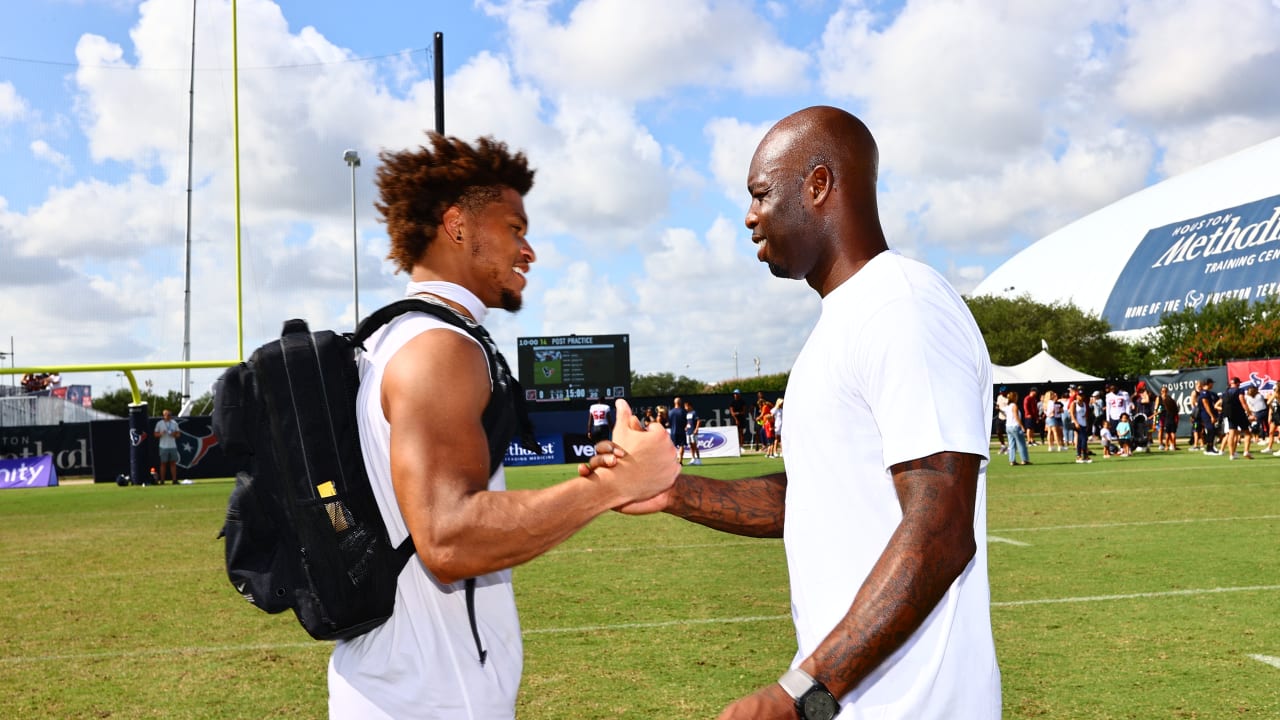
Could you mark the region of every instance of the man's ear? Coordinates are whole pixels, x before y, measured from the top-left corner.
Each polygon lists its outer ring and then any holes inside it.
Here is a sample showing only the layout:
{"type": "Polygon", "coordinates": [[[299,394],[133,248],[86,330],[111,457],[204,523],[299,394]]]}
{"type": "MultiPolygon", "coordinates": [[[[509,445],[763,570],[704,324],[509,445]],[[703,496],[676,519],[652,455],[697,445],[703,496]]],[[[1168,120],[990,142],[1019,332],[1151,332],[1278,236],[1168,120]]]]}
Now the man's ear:
{"type": "Polygon", "coordinates": [[[451,205],[445,211],[442,216],[441,223],[441,227],[449,239],[455,242],[461,240],[463,229],[463,213],[460,207],[456,205],[451,205]]]}
{"type": "Polygon", "coordinates": [[[805,191],[814,207],[822,205],[830,195],[833,177],[829,168],[825,165],[819,164],[811,171],[805,183],[805,191]]]}

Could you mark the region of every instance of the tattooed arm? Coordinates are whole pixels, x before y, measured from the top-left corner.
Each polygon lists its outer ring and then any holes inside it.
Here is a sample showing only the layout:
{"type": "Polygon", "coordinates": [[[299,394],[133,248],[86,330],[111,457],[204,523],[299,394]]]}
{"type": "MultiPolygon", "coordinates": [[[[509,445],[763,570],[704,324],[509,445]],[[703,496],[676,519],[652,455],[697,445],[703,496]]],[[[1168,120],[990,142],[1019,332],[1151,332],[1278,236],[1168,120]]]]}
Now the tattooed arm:
{"type": "Polygon", "coordinates": [[[732,481],[726,481],[682,474],[670,491],[671,499],[666,512],[723,532],[754,537],[781,538],[783,532],[786,473],[777,473],[762,477],[732,481]]]}
{"type": "MultiPolygon", "coordinates": [[[[974,455],[946,452],[892,466],[891,471],[904,518],[855,597],[848,613],[800,667],[825,685],[838,698],[849,692],[914,633],[976,553],[973,523],[980,458],[974,455]]],[[[720,718],[795,718],[794,702],[774,683],[731,705],[720,718]]]]}
{"type": "MultiPolygon", "coordinates": [[[[785,472],[755,478],[731,481],[718,480],[700,476],[681,474],[673,487],[650,499],[621,506],[614,509],[625,514],[639,515],[666,512],[720,531],[743,536],[766,538],[781,538],[783,533],[786,476],[785,472]]],[[[579,474],[587,476],[595,469],[613,467],[619,459],[627,455],[627,450],[605,439],[596,444],[594,457],[579,466],[579,474]]]]}
{"type": "Polygon", "coordinates": [[[785,472],[761,477],[731,481],[718,480],[700,476],[681,474],[672,488],[649,500],[626,505],[616,509],[627,514],[644,514],[663,511],[723,532],[752,537],[782,538],[786,479],[785,472]]]}

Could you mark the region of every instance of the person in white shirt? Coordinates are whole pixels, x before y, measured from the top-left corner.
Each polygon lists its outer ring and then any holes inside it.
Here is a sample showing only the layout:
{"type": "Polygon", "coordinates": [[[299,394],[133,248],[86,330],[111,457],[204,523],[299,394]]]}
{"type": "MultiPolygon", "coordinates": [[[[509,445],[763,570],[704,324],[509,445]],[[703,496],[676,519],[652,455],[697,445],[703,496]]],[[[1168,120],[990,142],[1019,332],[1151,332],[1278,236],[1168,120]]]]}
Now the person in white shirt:
{"type": "MultiPolygon", "coordinates": [[[[778,278],[803,279],[821,296],[821,315],[793,367],[786,390],[787,430],[783,437],[784,471],[734,482],[681,474],[672,490],[619,510],[634,514],[662,511],[729,533],[784,538],[798,650],[783,678],[729,705],[719,720],[830,720],[835,717],[911,720],[997,720],[1001,715],[1000,674],[992,635],[986,545],[986,483],[993,388],[992,369],[983,337],[960,295],[933,269],[889,250],[876,211],[877,146],[869,131],[855,116],[834,107],[811,107],[787,117],[770,129],[752,157],[747,185],[752,199],[745,219],[760,259],[778,278]]],[[[630,449],[620,441],[598,447],[594,466],[630,449]]]]}
{"type": "MultiPolygon", "coordinates": [[[[665,430],[632,431],[630,408],[619,400],[617,440],[637,450],[633,460],[536,490],[507,491],[501,458],[507,442],[494,450],[485,431],[490,402],[499,396],[514,401],[514,393],[499,395],[485,348],[467,332],[424,313],[407,313],[372,334],[361,357],[357,417],[366,468],[393,547],[412,536],[416,553],[398,576],[393,614],[385,623],[356,638],[337,641],[329,663],[329,717],[357,720],[511,720],[522,673],[522,642],[510,570],[556,546],[601,513],[668,489],[680,470],[665,430]]],[[[489,308],[519,310],[534,252],[526,237],[528,222],[522,201],[534,178],[522,154],[511,155],[504,144],[484,137],[474,145],[431,133],[431,147],[382,154],[377,176],[381,211],[391,240],[391,259],[412,277],[406,293],[448,307],[466,321],[482,326],[489,308]]]]}
{"type": "Polygon", "coordinates": [[[594,443],[609,438],[610,430],[610,411],[608,406],[600,397],[595,397],[588,409],[588,435],[590,442],[594,443]]]}
{"type": "Polygon", "coordinates": [[[1105,399],[1107,418],[1113,430],[1120,419],[1121,415],[1133,412],[1134,408],[1128,392],[1117,388],[1114,384],[1107,386],[1105,399]]]}
{"type": "Polygon", "coordinates": [[[1266,399],[1260,391],[1257,383],[1251,382],[1246,390],[1244,399],[1250,414],[1250,424],[1245,443],[1245,455],[1251,458],[1250,443],[1255,441],[1260,444],[1269,433],[1268,422],[1268,405],[1266,399]]]}

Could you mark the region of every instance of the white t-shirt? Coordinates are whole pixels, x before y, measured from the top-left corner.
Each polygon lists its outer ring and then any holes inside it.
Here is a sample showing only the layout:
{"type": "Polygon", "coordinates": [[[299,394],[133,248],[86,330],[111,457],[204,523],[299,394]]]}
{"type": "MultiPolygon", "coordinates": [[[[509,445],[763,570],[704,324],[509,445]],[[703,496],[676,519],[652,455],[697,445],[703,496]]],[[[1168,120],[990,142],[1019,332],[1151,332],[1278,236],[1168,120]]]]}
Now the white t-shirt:
{"type": "Polygon", "coordinates": [[[1118,391],[1114,393],[1108,392],[1105,397],[1107,409],[1107,419],[1113,423],[1119,421],[1121,415],[1132,411],[1132,405],[1129,394],[1124,391],[1118,391]]]}
{"type": "Polygon", "coordinates": [[[1254,415],[1267,411],[1267,405],[1266,400],[1260,392],[1251,396],[1246,392],[1244,396],[1249,409],[1254,415]]]}
{"type": "MultiPolygon", "coordinates": [[[[481,666],[466,609],[464,583],[440,584],[415,555],[399,575],[394,611],[386,623],[359,637],[337,643],[329,664],[330,718],[350,719],[500,720],[512,718],[522,671],[522,640],[509,570],[476,578],[475,604],[478,627],[487,658],[481,666]]],[[[428,315],[413,313],[395,319],[368,339],[360,363],[360,386],[357,403],[361,444],[367,471],[392,543],[398,545],[409,535],[394,495],[389,463],[389,425],[381,409],[380,388],[384,366],[405,343],[422,332],[441,328],[467,335],[462,331],[428,315]]],[[[504,469],[500,466],[489,481],[489,491],[505,490],[504,469]]],[[[474,317],[483,320],[485,307],[471,295],[478,307],[467,304],[474,317]]]]}
{"type": "Polygon", "coordinates": [[[916,632],[874,672],[841,700],[840,719],[999,720],[1001,712],[1000,679],[991,627],[986,545],[986,474],[993,389],[991,366],[983,338],[961,297],[931,267],[884,251],[823,299],[821,316],[794,365],[786,388],[788,432],[782,437],[787,477],[785,540],[798,649],[793,666],[808,657],[850,609],[853,600],[902,518],[889,467],[946,450],[982,456],[973,522],[977,554],[916,632]]]}

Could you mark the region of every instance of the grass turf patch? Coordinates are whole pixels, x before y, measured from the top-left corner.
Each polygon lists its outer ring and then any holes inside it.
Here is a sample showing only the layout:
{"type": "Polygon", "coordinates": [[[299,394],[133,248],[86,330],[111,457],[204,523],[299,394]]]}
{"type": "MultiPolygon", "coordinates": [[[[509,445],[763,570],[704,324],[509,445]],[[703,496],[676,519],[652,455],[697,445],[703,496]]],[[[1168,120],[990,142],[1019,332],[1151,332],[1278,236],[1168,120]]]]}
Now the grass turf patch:
{"type": "MultiPolygon", "coordinates": [[[[989,546],[995,634],[1003,674],[1005,718],[1181,718],[1280,717],[1280,670],[1250,656],[1280,657],[1280,465],[1269,455],[1249,462],[1182,452],[1074,464],[1074,455],[1032,448],[1033,466],[1011,467],[998,455],[991,466],[988,497],[989,546]]],[[[202,481],[190,486],[130,487],[77,485],[0,492],[0,569],[10,581],[6,612],[0,616],[1,718],[186,718],[323,717],[326,712],[325,667],[331,645],[311,640],[290,615],[268,616],[245,603],[224,579],[220,528],[230,481],[202,481]]],[[[732,537],[666,516],[634,518],[609,513],[545,556],[515,570],[515,584],[525,634],[526,664],[518,711],[523,719],[713,717],[730,701],[776,679],[795,652],[782,542],[732,537]]],[[[750,457],[708,460],[698,471],[727,479],[777,470],[780,461],[750,457]]],[[[511,487],[545,487],[574,473],[570,465],[508,469],[511,487]]]]}

